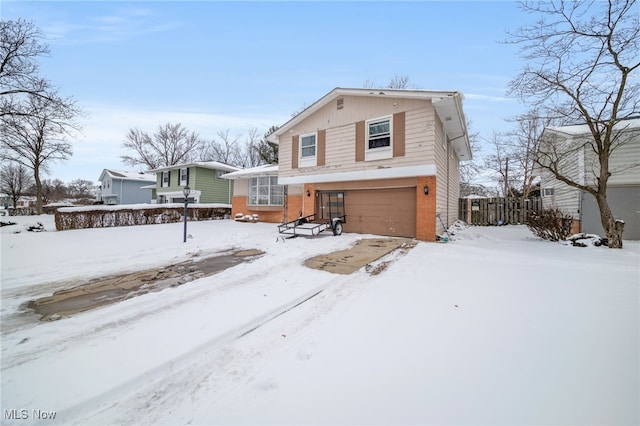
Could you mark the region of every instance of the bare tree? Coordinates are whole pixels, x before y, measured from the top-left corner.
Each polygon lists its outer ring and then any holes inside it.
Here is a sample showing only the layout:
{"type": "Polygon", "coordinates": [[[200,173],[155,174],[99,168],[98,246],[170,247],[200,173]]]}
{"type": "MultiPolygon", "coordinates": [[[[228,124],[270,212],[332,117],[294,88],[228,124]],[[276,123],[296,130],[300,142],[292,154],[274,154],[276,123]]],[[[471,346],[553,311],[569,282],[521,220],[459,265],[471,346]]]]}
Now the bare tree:
{"type": "Polygon", "coordinates": [[[523,27],[511,35],[510,42],[521,45],[521,54],[526,62],[525,68],[510,84],[510,92],[519,96],[544,116],[557,119],[564,123],[585,123],[591,136],[577,147],[569,145],[561,146],[552,142],[541,144],[536,157],[537,164],[561,182],[590,194],[596,199],[599,208],[602,226],[606,233],[611,248],[621,248],[624,224],[615,220],[607,199],[607,184],[612,172],[609,164],[612,153],[625,143],[625,138],[621,136],[619,122],[640,112],[640,83],[636,74],[640,63],[640,16],[634,8],[636,0],[596,2],[567,2],[554,0],[549,2],[521,5],[525,11],[540,15],[534,25],[523,27]],[[577,148],[594,154],[597,161],[593,179],[583,182],[566,174],[559,165],[577,148]]]}
{"type": "Polygon", "coordinates": [[[63,109],[67,107],[67,100],[59,97],[57,91],[50,82],[39,75],[39,66],[37,59],[50,53],[48,45],[42,41],[44,37],[40,30],[30,21],[20,19],[16,20],[0,20],[0,116],[11,114],[18,115],[32,112],[23,110],[25,97],[32,96],[39,97],[51,104],[57,104],[56,109],[63,109]]]}
{"type": "Polygon", "coordinates": [[[2,144],[0,155],[1,159],[17,162],[32,170],[36,186],[36,209],[38,214],[42,214],[42,188],[41,173],[47,171],[50,163],[57,161],[66,161],[72,154],[72,145],[68,138],[73,136],[82,127],[74,120],[83,113],[72,100],[67,100],[62,108],[58,102],[53,102],[46,98],[32,95],[28,95],[22,104],[22,114],[8,114],[1,116],[1,127],[0,137],[2,144]]]}
{"type": "Polygon", "coordinates": [[[509,156],[513,161],[513,165],[517,169],[521,179],[521,190],[523,198],[528,198],[533,188],[534,181],[537,177],[534,171],[536,155],[544,128],[552,124],[552,120],[541,116],[538,110],[533,110],[529,112],[518,116],[511,120],[516,124],[515,130],[507,133],[509,140],[509,156]]]}
{"type": "Polygon", "coordinates": [[[121,145],[132,153],[120,156],[123,162],[132,166],[142,165],[152,169],[180,164],[196,160],[202,143],[197,133],[190,132],[179,123],[175,124],[167,123],[159,126],[153,137],[137,128],[130,129],[126,136],[126,141],[121,145]]]}
{"type": "MultiPolygon", "coordinates": [[[[459,167],[460,173],[460,180],[461,188],[472,188],[472,180],[477,176],[480,171],[480,166],[477,161],[472,159],[470,160],[461,162],[459,167]]],[[[471,132],[472,124],[471,120],[467,120],[467,127],[469,134],[469,138],[472,155],[478,152],[480,148],[480,141],[479,132],[471,132]]],[[[466,196],[471,194],[464,191],[466,196]]]]}
{"type": "Polygon", "coordinates": [[[19,198],[26,193],[27,189],[32,185],[32,178],[27,168],[19,163],[11,162],[4,165],[0,171],[0,191],[6,194],[11,198],[14,208],[16,208],[19,198]]]}
{"type": "Polygon", "coordinates": [[[494,132],[490,139],[486,140],[486,144],[490,147],[491,153],[484,157],[484,168],[492,173],[499,183],[499,191],[505,197],[511,196],[511,189],[518,186],[519,178],[521,174],[518,168],[514,167],[514,163],[511,159],[512,153],[510,145],[507,136],[502,133],[494,132]]]}
{"type": "Polygon", "coordinates": [[[255,127],[249,130],[245,143],[240,146],[239,153],[239,162],[237,165],[245,168],[254,167],[261,164],[260,152],[259,154],[258,147],[260,142],[258,134],[258,131],[255,127]]]}
{"type": "MultiPolygon", "coordinates": [[[[419,87],[412,83],[410,83],[410,78],[406,75],[401,75],[395,74],[390,80],[388,84],[383,87],[390,89],[418,89],[419,87]]],[[[381,88],[376,84],[374,79],[367,79],[363,85],[364,88],[370,89],[381,88]]]]}
{"type": "Polygon", "coordinates": [[[217,138],[204,145],[204,149],[202,150],[201,159],[204,161],[217,161],[225,164],[237,166],[242,164],[242,148],[240,145],[241,135],[229,136],[230,129],[223,131],[219,131],[217,134],[217,138]]]}
{"type": "MultiPolygon", "coordinates": [[[[66,185],[59,179],[44,179],[42,182],[42,198],[45,205],[53,201],[57,201],[66,198],[68,195],[68,189],[66,185]]],[[[35,184],[34,188],[33,192],[35,192],[35,184]]]]}
{"type": "Polygon", "coordinates": [[[88,180],[82,179],[78,179],[71,181],[68,185],[68,191],[71,196],[77,199],[82,198],[93,198],[94,194],[95,186],[93,182],[88,180]]]}

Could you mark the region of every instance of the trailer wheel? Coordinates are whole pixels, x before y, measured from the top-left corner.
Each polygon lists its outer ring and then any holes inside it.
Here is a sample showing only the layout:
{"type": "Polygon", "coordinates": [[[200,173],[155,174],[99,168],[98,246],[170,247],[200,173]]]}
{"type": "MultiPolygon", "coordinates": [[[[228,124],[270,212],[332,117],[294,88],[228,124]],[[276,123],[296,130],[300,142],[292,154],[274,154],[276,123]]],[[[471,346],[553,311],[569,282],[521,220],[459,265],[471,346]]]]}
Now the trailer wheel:
{"type": "Polygon", "coordinates": [[[343,226],[342,221],[338,220],[336,220],[333,224],[333,234],[334,236],[338,236],[342,234],[343,230],[343,226]]]}

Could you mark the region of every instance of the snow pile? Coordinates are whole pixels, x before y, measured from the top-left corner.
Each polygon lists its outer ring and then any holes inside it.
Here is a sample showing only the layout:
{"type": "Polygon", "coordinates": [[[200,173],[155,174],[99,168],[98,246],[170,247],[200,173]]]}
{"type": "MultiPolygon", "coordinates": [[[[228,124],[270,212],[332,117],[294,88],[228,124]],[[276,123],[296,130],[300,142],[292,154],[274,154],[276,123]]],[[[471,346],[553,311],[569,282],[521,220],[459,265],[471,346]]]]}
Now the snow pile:
{"type": "MultiPolygon", "coordinates": [[[[56,424],[638,424],[640,359],[639,290],[640,243],[627,241],[622,250],[577,250],[534,238],[525,226],[469,227],[453,245],[416,242],[415,247],[395,252],[347,276],[305,268],[304,259],[348,248],[369,235],[348,234],[279,240],[275,224],[221,221],[189,222],[188,231],[194,238],[182,243],[182,224],[15,234],[2,232],[2,386],[2,409],[56,411],[56,424]],[[51,322],[42,322],[24,307],[28,301],[99,276],[156,267],[250,247],[265,252],[262,256],[214,275],[51,322]]],[[[50,217],[38,217],[48,231],[52,225],[50,217]]],[[[3,424],[21,424],[4,417],[3,424]]]]}
{"type": "Polygon", "coordinates": [[[564,241],[560,242],[567,245],[571,245],[577,247],[596,247],[607,246],[607,239],[599,236],[595,234],[578,233],[570,236],[564,241]]]}

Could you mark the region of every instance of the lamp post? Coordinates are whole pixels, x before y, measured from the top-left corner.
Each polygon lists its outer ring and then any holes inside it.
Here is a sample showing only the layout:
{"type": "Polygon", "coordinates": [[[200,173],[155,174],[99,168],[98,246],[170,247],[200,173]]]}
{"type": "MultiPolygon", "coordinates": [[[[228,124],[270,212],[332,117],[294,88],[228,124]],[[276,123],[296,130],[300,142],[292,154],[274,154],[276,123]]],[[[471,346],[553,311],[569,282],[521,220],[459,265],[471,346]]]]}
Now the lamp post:
{"type": "Polygon", "coordinates": [[[184,235],[183,242],[186,242],[187,236],[187,213],[188,197],[190,193],[190,189],[188,185],[186,186],[185,186],[183,190],[184,198],[184,215],[183,213],[184,219],[184,235]]]}

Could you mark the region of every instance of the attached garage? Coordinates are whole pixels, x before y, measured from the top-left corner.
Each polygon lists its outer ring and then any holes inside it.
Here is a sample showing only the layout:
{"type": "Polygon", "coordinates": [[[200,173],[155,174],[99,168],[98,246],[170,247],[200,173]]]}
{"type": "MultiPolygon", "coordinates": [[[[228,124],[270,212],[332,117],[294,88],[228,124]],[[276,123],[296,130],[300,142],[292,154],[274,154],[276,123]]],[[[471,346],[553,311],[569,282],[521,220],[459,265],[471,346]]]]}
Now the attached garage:
{"type": "Polygon", "coordinates": [[[416,187],[406,187],[402,188],[389,188],[344,190],[344,202],[347,218],[344,228],[344,232],[367,233],[390,236],[411,237],[416,237],[416,187]]]}

